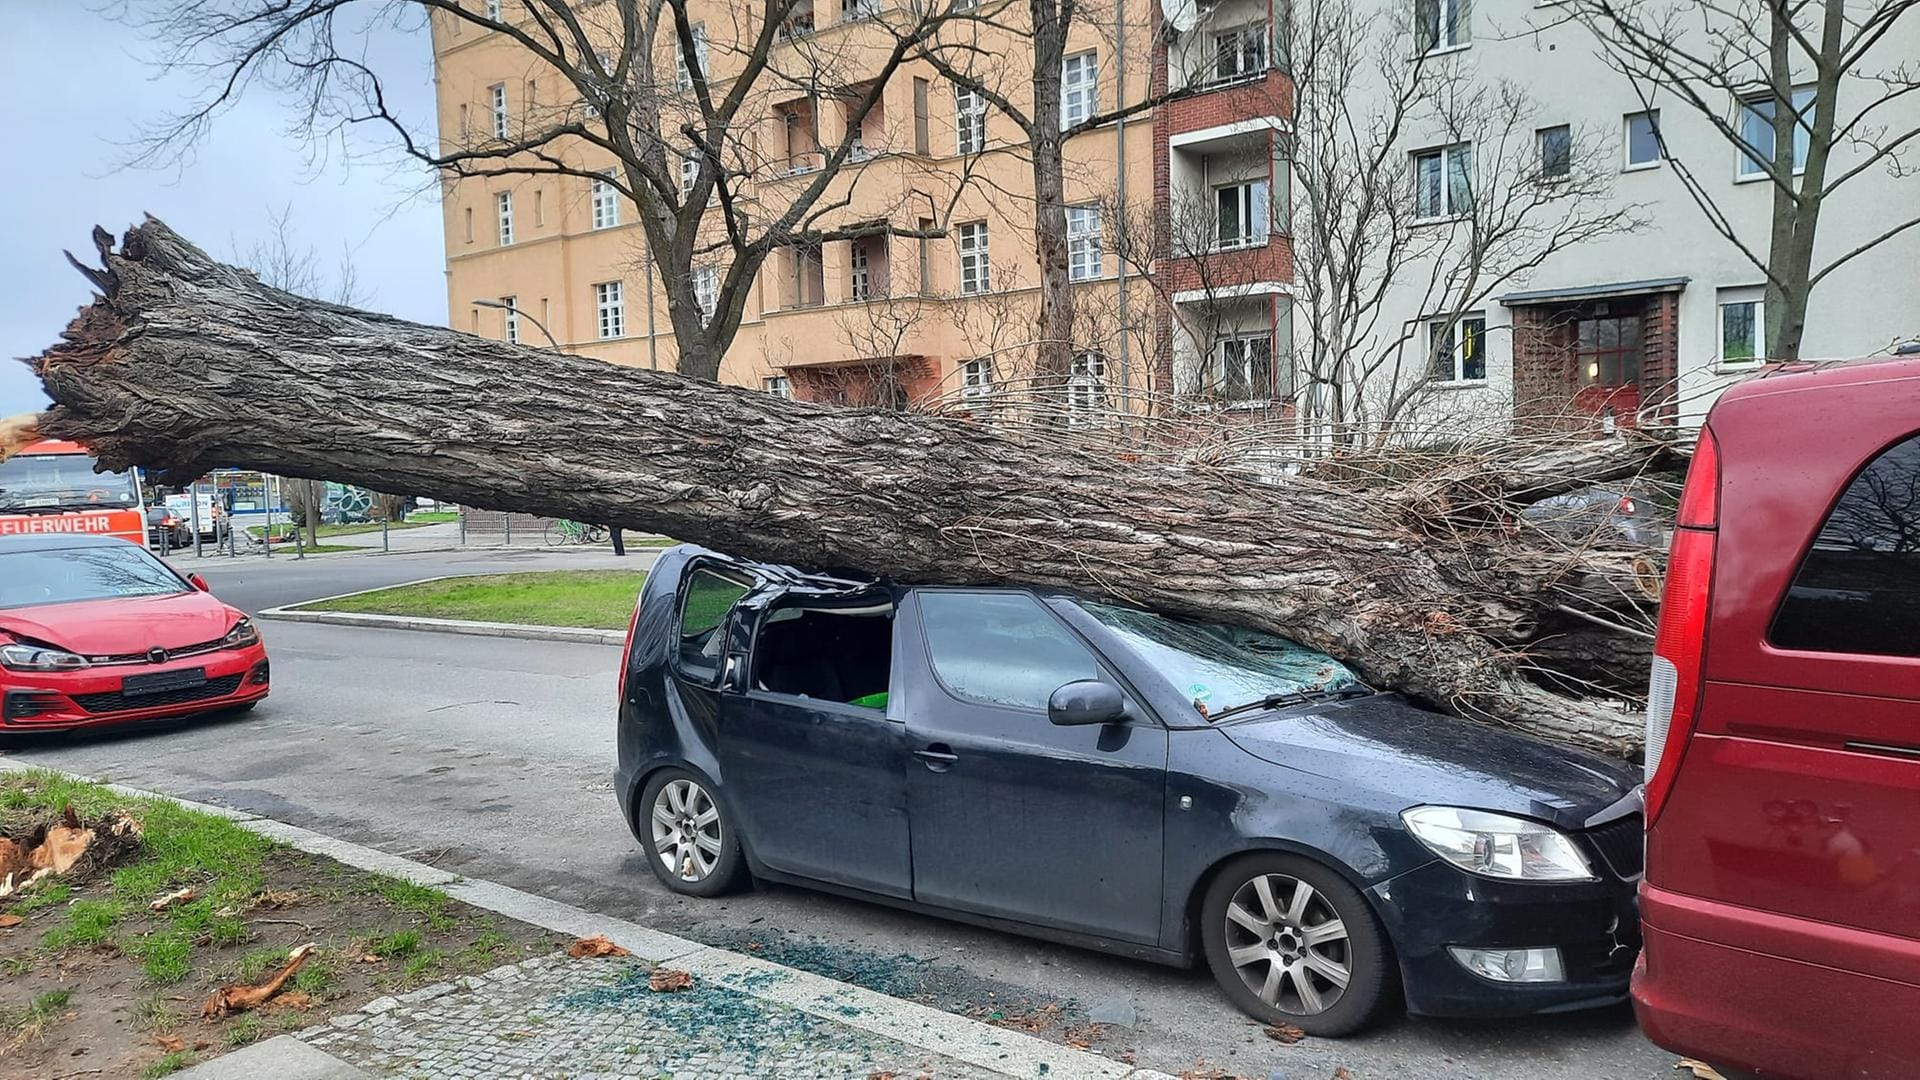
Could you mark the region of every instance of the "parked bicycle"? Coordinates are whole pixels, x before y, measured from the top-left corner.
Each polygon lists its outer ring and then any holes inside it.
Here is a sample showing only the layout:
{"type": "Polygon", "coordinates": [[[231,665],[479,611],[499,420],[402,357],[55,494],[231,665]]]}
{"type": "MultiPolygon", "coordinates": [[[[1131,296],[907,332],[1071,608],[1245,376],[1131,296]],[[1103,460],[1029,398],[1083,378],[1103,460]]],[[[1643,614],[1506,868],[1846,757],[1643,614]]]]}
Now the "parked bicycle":
{"type": "Polygon", "coordinates": [[[569,544],[596,544],[606,542],[609,535],[607,529],[602,525],[585,524],[566,519],[554,519],[547,524],[544,533],[545,543],[552,546],[561,546],[569,544]]]}

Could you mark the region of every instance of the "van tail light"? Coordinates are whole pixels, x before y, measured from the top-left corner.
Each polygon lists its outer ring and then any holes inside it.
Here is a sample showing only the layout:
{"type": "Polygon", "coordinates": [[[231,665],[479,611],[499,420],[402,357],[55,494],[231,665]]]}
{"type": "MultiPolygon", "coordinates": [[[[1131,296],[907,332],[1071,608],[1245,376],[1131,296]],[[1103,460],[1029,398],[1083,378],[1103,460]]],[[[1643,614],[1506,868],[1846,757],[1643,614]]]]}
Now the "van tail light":
{"type": "Polygon", "coordinates": [[[641,605],[641,597],[636,597],[634,610],[630,620],[621,657],[618,679],[617,702],[623,706],[626,699],[625,689],[628,678],[628,672],[632,661],[633,647],[641,605]]]}
{"type": "Polygon", "coordinates": [[[1703,664],[1716,545],[1719,476],[1717,446],[1711,433],[1703,428],[1682,495],[1661,599],[1648,696],[1645,749],[1645,783],[1646,821],[1651,828],[1664,804],[1697,721],[1703,685],[1703,664]]]}

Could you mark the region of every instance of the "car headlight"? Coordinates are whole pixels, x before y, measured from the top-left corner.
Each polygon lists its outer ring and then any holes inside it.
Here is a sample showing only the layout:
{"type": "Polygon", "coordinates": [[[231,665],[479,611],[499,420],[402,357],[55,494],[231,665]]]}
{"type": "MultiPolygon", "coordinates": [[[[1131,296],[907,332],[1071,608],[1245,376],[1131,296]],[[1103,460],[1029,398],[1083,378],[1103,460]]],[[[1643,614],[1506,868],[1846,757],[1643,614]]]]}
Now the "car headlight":
{"type": "Polygon", "coordinates": [[[239,620],[222,640],[222,647],[244,647],[256,644],[260,641],[260,636],[250,619],[244,617],[239,620]]]}
{"type": "Polygon", "coordinates": [[[90,667],[89,662],[86,658],[63,650],[19,643],[0,644],[0,667],[18,671],[46,672],[76,670],[90,667]]]}
{"type": "Polygon", "coordinates": [[[1568,836],[1549,826],[1533,821],[1488,811],[1440,806],[1421,806],[1404,811],[1401,816],[1409,831],[1430,849],[1455,866],[1475,874],[1500,879],[1534,881],[1588,881],[1596,879],[1587,860],[1568,836]]]}

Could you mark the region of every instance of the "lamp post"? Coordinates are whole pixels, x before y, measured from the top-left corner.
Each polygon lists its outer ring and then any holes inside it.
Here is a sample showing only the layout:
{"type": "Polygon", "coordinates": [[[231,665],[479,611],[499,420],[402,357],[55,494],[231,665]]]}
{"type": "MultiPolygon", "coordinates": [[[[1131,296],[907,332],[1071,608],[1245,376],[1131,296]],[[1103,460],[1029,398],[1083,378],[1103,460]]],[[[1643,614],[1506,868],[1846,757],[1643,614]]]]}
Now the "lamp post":
{"type": "Polygon", "coordinates": [[[496,300],[486,299],[475,299],[470,302],[475,306],[498,309],[511,312],[518,318],[525,318],[539,329],[548,340],[553,351],[559,352],[563,351],[550,331],[537,319],[513,305],[496,300]]]}

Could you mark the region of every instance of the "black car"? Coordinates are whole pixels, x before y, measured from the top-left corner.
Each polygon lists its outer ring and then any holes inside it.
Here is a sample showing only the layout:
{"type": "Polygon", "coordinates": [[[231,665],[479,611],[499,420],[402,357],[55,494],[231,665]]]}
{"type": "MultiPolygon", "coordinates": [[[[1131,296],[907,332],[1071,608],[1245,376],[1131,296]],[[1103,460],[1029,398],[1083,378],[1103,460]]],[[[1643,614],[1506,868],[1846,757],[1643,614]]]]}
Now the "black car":
{"type": "Polygon", "coordinates": [[[1107,601],[1027,589],[906,586],[799,572],[682,546],[661,555],[637,604],[621,677],[617,790],[624,815],[660,879],[675,892],[711,897],[759,876],[1174,965],[1204,959],[1232,1001],[1252,1016],[1331,1036],[1358,1030],[1397,994],[1414,1013],[1497,1017],[1621,1001],[1639,943],[1633,891],[1641,869],[1641,817],[1635,774],[1623,764],[1420,709],[1400,696],[1370,691],[1334,659],[1269,634],[1159,615],[1107,601]]]}

